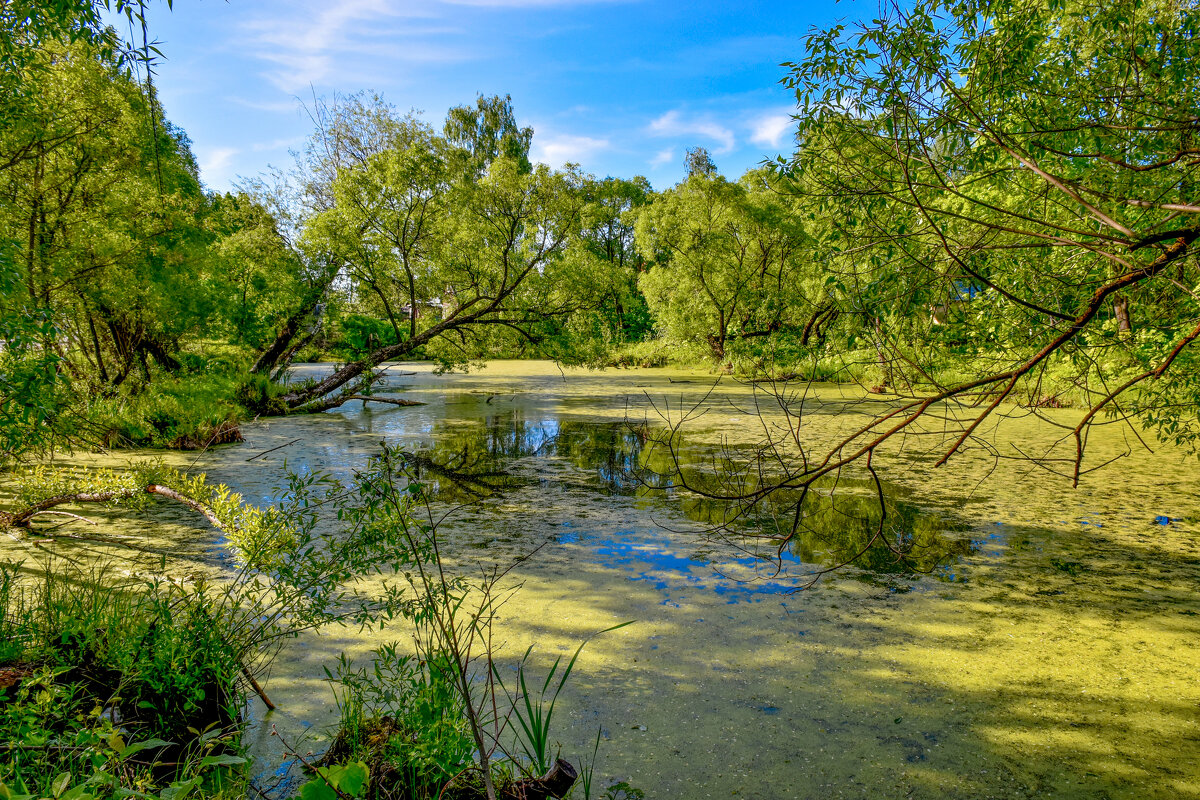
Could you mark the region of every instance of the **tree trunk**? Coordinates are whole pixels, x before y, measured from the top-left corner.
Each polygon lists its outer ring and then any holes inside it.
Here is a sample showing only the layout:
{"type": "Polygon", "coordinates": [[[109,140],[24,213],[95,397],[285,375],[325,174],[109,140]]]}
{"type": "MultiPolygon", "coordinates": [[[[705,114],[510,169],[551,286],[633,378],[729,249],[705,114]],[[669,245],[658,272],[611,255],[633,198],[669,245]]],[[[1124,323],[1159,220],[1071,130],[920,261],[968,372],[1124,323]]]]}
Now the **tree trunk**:
{"type": "Polygon", "coordinates": [[[307,334],[296,340],[293,343],[278,361],[278,365],[270,375],[270,379],[277,382],[281,379],[284,373],[290,365],[298,352],[309,344],[316,336],[319,331],[319,325],[314,325],[307,334]]]}
{"type": "Polygon", "coordinates": [[[1121,336],[1126,336],[1132,333],[1132,329],[1131,320],[1129,312],[1129,303],[1128,298],[1122,295],[1115,295],[1113,302],[1115,315],[1118,325],[1118,331],[1121,336]]]}
{"type": "Polygon", "coordinates": [[[305,406],[355,380],[381,362],[394,359],[413,351],[432,337],[422,335],[416,340],[409,340],[375,350],[359,361],[350,363],[338,370],[328,377],[309,388],[285,394],[282,399],[289,409],[296,409],[305,406]]]}
{"type": "Polygon", "coordinates": [[[159,365],[171,372],[179,372],[182,368],[182,364],[173,356],[168,352],[163,344],[152,337],[148,336],[142,339],[139,343],[139,348],[144,354],[148,353],[157,361],[159,365]]]}
{"type": "Polygon", "coordinates": [[[259,357],[251,368],[251,372],[257,374],[270,374],[289,351],[289,347],[301,329],[303,321],[316,309],[324,292],[317,293],[301,308],[287,319],[272,343],[259,357]]]}
{"type": "Polygon", "coordinates": [[[87,313],[86,306],[83,312],[87,318],[89,326],[99,372],[102,380],[105,384],[109,384],[109,377],[102,354],[102,350],[98,335],[92,315],[87,313]]]}

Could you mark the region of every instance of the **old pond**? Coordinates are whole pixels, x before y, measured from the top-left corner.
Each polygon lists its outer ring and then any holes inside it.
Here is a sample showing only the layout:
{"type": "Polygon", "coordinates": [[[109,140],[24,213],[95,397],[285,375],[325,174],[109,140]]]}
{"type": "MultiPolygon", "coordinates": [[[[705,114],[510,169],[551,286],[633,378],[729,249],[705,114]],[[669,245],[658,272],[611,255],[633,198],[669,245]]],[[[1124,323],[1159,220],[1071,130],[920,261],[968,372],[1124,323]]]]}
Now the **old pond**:
{"type": "MultiPolygon", "coordinates": [[[[1073,412],[1017,413],[988,433],[988,444],[933,470],[920,436],[880,462],[893,534],[911,548],[907,563],[880,548],[806,589],[813,571],[854,553],[873,524],[868,498],[848,475],[837,506],[812,506],[809,530],[776,559],[772,547],[707,532],[723,510],[654,480],[653,431],[690,409],[702,412],[684,426],[685,454],[699,469],[716,454],[756,442],[762,437],[762,392],[731,380],[669,370],[588,372],[537,362],[502,362],[468,374],[435,375],[426,365],[392,365],[383,391],[427,405],[399,408],[354,403],[332,413],[247,424],[246,443],[195,456],[172,455],[259,503],[273,501],[285,469],[326,470],[344,477],[386,442],[410,450],[455,510],[445,528],[457,565],[502,564],[540,546],[512,575],[523,588],[504,609],[500,637],[511,655],[531,645],[543,665],[598,630],[628,619],[635,623],[588,643],[566,691],[554,732],[568,758],[586,755],[600,729],[599,773],[607,780],[628,780],[654,798],[1015,797],[1200,797],[1200,472],[1195,461],[1164,447],[1150,452],[1118,424],[1105,427],[1090,442],[1089,463],[1114,462],[1086,476],[1079,488],[1022,456],[1053,453],[1073,412]]],[[[317,749],[337,713],[322,671],[342,649],[361,658],[382,639],[404,639],[402,630],[367,636],[349,628],[294,641],[275,660],[267,689],[281,708],[268,721],[317,749]]],[[[160,509],[152,532],[131,529],[157,555],[212,564],[217,535],[172,510],[160,509]]],[[[865,408],[856,392],[813,386],[804,432],[818,446],[865,408]]],[[[263,770],[274,770],[278,747],[265,724],[250,733],[263,770]]],[[[317,374],[328,367],[306,364],[297,374],[317,374]]],[[[83,552],[78,542],[44,547],[83,552]]],[[[770,522],[753,519],[747,533],[770,522]]]]}

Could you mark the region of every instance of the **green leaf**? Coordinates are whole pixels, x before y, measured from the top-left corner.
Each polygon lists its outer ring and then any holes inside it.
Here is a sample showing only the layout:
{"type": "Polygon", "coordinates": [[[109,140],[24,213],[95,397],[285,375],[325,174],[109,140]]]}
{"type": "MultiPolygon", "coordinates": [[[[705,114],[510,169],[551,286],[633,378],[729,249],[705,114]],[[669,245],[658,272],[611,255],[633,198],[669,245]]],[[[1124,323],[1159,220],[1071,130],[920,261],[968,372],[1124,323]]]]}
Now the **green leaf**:
{"type": "Polygon", "coordinates": [[[212,766],[222,766],[237,765],[246,763],[246,759],[242,756],[227,755],[214,755],[206,756],[200,763],[200,768],[203,769],[212,766]]]}
{"type": "Polygon", "coordinates": [[[127,746],[120,754],[123,759],[127,759],[133,755],[142,751],[148,748],[157,748],[170,745],[172,743],[159,739],[153,738],[133,743],[127,746]]]}
{"type": "Polygon", "coordinates": [[[191,778],[187,781],[179,783],[175,783],[161,792],[161,800],[184,800],[200,782],[199,776],[191,778]]]}
{"type": "Polygon", "coordinates": [[[369,769],[364,762],[356,761],[340,766],[334,766],[329,769],[329,777],[338,790],[353,797],[358,796],[365,786],[369,777],[369,769]]]}
{"type": "Polygon", "coordinates": [[[23,784],[19,780],[15,787],[10,787],[0,780],[0,800],[31,800],[35,796],[25,793],[23,784]]]}
{"type": "Polygon", "coordinates": [[[95,795],[90,792],[88,784],[84,783],[71,788],[58,798],[58,800],[91,800],[95,795]]]}
{"type": "Polygon", "coordinates": [[[299,793],[300,800],[337,800],[337,795],[333,788],[320,776],[311,780],[302,786],[299,793]]]}

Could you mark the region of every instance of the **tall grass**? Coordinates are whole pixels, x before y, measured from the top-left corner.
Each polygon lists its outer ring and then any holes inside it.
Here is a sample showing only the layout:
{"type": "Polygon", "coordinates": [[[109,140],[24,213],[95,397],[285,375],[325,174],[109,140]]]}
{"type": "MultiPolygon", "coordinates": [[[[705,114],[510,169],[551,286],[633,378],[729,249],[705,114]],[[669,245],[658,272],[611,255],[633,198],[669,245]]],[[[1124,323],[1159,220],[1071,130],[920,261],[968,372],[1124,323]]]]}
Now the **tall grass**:
{"type": "Polygon", "coordinates": [[[0,564],[0,669],[8,678],[0,683],[0,740],[10,745],[0,750],[0,782],[11,795],[87,798],[134,792],[150,793],[187,784],[213,794],[244,792],[244,782],[229,770],[243,762],[233,746],[240,732],[239,713],[244,700],[237,686],[239,661],[219,637],[201,603],[170,586],[111,579],[112,571],[99,566],[85,571],[67,562],[51,562],[30,575],[15,563],[0,564]]]}

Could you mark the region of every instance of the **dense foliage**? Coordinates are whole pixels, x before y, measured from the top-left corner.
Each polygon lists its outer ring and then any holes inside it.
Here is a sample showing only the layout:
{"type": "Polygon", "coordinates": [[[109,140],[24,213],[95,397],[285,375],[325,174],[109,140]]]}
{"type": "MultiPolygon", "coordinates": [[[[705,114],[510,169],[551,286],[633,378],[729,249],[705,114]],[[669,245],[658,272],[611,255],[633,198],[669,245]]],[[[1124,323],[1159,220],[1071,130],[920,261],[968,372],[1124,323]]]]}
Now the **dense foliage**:
{"type": "MultiPolygon", "coordinates": [[[[1043,464],[1079,480],[1089,425],[1113,416],[1186,447],[1200,442],[1200,310],[1196,170],[1200,165],[1200,51],[1195,4],[1176,0],[1122,0],[1106,4],[919,0],[856,26],[812,32],[782,81],[797,93],[795,151],[732,181],[699,148],[688,151],[686,180],[656,193],[644,178],[602,178],[531,162],[532,129],[519,127],[509,97],[487,97],[450,109],[441,129],[369,95],[331,98],[310,110],[317,127],[294,167],[223,195],[204,188],[185,133],[169,123],[149,80],[150,43],[124,43],[100,23],[105,7],[137,19],[142,3],[74,2],[0,2],[0,460],[5,468],[65,446],[206,446],[237,440],[240,418],[329,410],[351,398],[369,400],[381,362],[422,358],[457,368],[488,357],[545,357],[582,364],[658,364],[671,357],[757,378],[851,380],[896,402],[835,411],[863,421],[823,454],[806,452],[801,407],[774,383],[783,421],[751,455],[700,470],[686,467],[674,424],[658,438],[653,472],[692,492],[688,514],[714,528],[750,519],[807,561],[885,560],[897,570],[926,569],[953,546],[883,489],[873,456],[935,411],[939,464],[969,445],[1001,404],[1081,406],[1077,427],[1064,430],[1075,456],[1043,464]],[[286,381],[290,363],[323,357],[338,363],[319,381],[286,381]]],[[[364,791],[434,797],[464,771],[478,777],[474,797],[552,767],[544,735],[553,705],[551,673],[536,703],[521,680],[520,744],[505,755],[497,698],[509,697],[487,650],[495,596],[442,572],[435,525],[413,513],[420,492],[388,450],[348,487],[314,474],[295,478],[278,508],[254,510],[222,487],[157,467],[81,476],[40,467],[20,474],[19,510],[0,512],[4,528],[21,528],[67,501],[143,509],[153,495],[181,502],[224,532],[236,578],[216,595],[153,584],[131,593],[100,584],[72,594],[47,575],[33,601],[17,594],[14,568],[0,566],[0,668],[4,738],[20,742],[0,764],[0,796],[98,797],[218,791],[242,758],[230,753],[252,664],[267,643],[314,625],[405,616],[419,632],[416,660],[383,648],[369,671],[342,664],[344,765],[320,767],[305,796],[346,796],[364,791]],[[174,746],[181,768],[164,777],[140,753],[174,746]],[[337,534],[318,533],[316,508],[328,504],[339,513],[337,534]],[[367,598],[358,583],[380,572],[397,582],[367,598]]]]}
{"type": "Polygon", "coordinates": [[[807,57],[791,65],[787,82],[801,98],[799,148],[780,170],[819,213],[830,290],[842,311],[857,315],[876,341],[886,384],[953,397],[981,391],[991,404],[1007,398],[1035,405],[1062,391],[1092,410],[1138,415],[1172,439],[1194,441],[1199,387],[1191,345],[1200,332],[1196,261],[1192,247],[1199,234],[1193,174],[1198,164],[1196,11],[1190,3],[1125,1],[1098,7],[1070,4],[920,2],[851,31],[841,27],[809,36],[807,57]]]}
{"type": "Polygon", "coordinates": [[[27,16],[8,39],[5,80],[20,90],[0,129],[0,332],[0,425],[9,456],[73,441],[194,446],[229,440],[238,415],[324,410],[370,390],[377,363],[421,357],[459,366],[484,357],[536,356],[589,364],[700,360],[743,372],[845,379],[911,396],[1083,405],[1095,413],[1133,414],[1176,442],[1194,443],[1200,390],[1191,347],[1198,313],[1193,239],[1197,56],[1192,7],[1167,1],[1105,6],[921,2],[857,27],[814,32],[784,80],[798,95],[796,152],[735,182],[722,176],[702,148],[689,151],[687,180],[656,193],[644,179],[602,179],[530,163],[531,129],[518,127],[509,98],[488,97],[451,109],[442,130],[366,94],[329,99],[311,109],[318,128],[292,171],[250,182],[238,195],[204,191],[184,134],[167,122],[149,84],[136,79],[137,53],[100,29],[93,4],[27,16]],[[272,388],[295,359],[325,357],[345,363],[319,383],[272,388]],[[201,415],[187,397],[206,396],[201,415]]]}

